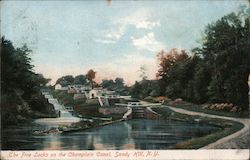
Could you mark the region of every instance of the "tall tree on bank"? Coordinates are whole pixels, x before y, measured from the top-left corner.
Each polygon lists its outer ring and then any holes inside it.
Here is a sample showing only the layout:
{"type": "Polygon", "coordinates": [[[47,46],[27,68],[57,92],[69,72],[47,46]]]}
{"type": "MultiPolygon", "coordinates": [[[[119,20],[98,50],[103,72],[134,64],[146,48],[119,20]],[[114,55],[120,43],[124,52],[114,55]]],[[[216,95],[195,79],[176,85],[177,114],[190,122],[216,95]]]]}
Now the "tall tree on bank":
{"type": "Polygon", "coordinates": [[[96,75],[96,72],[92,69],[91,69],[87,72],[86,77],[89,81],[92,87],[93,88],[95,84],[94,80],[96,75]]]}
{"type": "Polygon", "coordinates": [[[247,110],[249,105],[248,98],[248,78],[250,71],[250,56],[249,52],[250,48],[250,9],[243,8],[237,13],[232,13],[223,17],[214,23],[210,24],[206,27],[204,39],[202,47],[192,50],[193,56],[188,56],[187,54],[173,50],[168,53],[162,51],[158,54],[159,64],[158,76],[160,85],[162,90],[162,94],[165,94],[171,98],[175,98],[180,97],[187,100],[200,103],[209,102],[223,102],[232,103],[239,106],[242,110],[247,110]]]}
{"type": "Polygon", "coordinates": [[[30,55],[31,52],[26,45],[20,48],[15,48],[10,40],[6,40],[3,36],[1,39],[1,101],[1,121],[3,125],[10,124],[15,124],[24,120],[35,116],[33,113],[39,111],[41,114],[42,112],[47,114],[48,108],[42,103],[44,102],[39,93],[40,89],[46,85],[51,79],[45,79],[42,74],[37,74],[33,71],[33,67],[31,64],[31,60],[30,55]],[[39,102],[39,105],[32,105],[34,101],[39,102]]]}
{"type": "Polygon", "coordinates": [[[205,39],[203,45],[201,49],[200,54],[204,59],[205,62],[211,66],[211,70],[212,78],[209,84],[208,89],[209,100],[213,102],[231,102],[238,105],[243,109],[247,109],[249,104],[248,103],[248,86],[247,82],[250,71],[250,56],[249,52],[250,48],[250,9],[243,8],[237,13],[232,13],[227,15],[223,17],[219,20],[214,23],[208,25],[205,31],[205,39]]]}
{"type": "Polygon", "coordinates": [[[181,84],[179,80],[178,80],[176,76],[181,75],[181,73],[176,73],[179,71],[177,70],[176,69],[177,65],[184,63],[188,58],[189,58],[187,54],[184,50],[178,51],[178,50],[174,48],[169,52],[162,51],[158,53],[157,58],[158,56],[159,65],[159,69],[157,75],[161,88],[161,92],[162,94],[166,94],[166,92],[168,92],[167,95],[175,97],[176,93],[178,96],[178,90],[180,90],[180,86],[181,84]]]}

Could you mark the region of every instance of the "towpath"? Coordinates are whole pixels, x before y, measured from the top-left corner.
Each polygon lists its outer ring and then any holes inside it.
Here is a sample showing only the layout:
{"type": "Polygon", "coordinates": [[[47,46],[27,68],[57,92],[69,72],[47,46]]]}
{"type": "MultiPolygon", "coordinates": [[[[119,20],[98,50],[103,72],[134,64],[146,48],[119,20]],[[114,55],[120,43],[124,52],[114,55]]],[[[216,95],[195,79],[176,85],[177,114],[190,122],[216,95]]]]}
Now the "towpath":
{"type": "Polygon", "coordinates": [[[250,118],[238,118],[221,116],[203,113],[199,112],[191,111],[179,108],[167,106],[163,106],[163,107],[167,107],[176,112],[189,115],[197,115],[205,117],[214,118],[218,118],[222,119],[235,121],[243,124],[244,126],[242,129],[232,134],[222,138],[213,143],[201,148],[202,149],[245,149],[249,149],[249,144],[250,140],[249,135],[250,137],[250,118]]]}

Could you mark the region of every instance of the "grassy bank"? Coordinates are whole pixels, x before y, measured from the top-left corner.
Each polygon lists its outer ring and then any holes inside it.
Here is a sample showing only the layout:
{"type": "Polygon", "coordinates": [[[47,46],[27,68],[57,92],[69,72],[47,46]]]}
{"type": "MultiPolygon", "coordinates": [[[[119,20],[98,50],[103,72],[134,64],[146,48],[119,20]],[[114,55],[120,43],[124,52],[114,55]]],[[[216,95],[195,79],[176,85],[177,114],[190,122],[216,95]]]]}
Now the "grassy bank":
{"type": "MultiPolygon", "coordinates": [[[[241,118],[249,118],[249,116],[250,112],[248,111],[242,111],[241,113],[229,112],[220,110],[204,109],[202,105],[193,104],[188,102],[182,102],[184,103],[177,104],[173,107],[176,107],[192,111],[201,112],[209,114],[217,115],[222,116],[232,117],[241,118]]],[[[171,103],[165,103],[165,105],[169,105],[172,106],[171,103]]]]}
{"type": "Polygon", "coordinates": [[[153,110],[162,115],[162,119],[171,120],[176,120],[188,122],[194,122],[196,118],[197,119],[200,119],[200,123],[205,123],[211,125],[217,126],[223,129],[221,130],[213,133],[202,137],[196,138],[191,139],[183,142],[181,142],[171,147],[173,149],[197,149],[203,147],[220,139],[237,131],[244,127],[243,124],[232,121],[219,119],[210,118],[198,116],[191,116],[179,113],[173,111],[168,108],[153,108],[153,110]]]}

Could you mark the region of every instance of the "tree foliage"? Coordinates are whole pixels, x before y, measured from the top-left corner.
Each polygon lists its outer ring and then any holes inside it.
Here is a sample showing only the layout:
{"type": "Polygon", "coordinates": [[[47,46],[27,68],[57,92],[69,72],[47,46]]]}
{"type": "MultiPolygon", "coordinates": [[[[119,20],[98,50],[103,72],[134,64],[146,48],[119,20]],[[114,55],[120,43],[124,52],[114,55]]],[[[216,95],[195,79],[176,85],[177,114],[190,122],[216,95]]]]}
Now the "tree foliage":
{"type": "Polygon", "coordinates": [[[155,97],[153,96],[159,96],[160,94],[160,87],[158,83],[158,81],[154,80],[144,80],[146,79],[143,80],[139,82],[136,81],[134,85],[131,87],[130,92],[131,96],[134,98],[143,99],[149,96],[155,97]]]}
{"type": "Polygon", "coordinates": [[[75,77],[74,80],[74,84],[79,84],[83,85],[87,83],[87,79],[85,75],[79,75],[75,77]]]}
{"type": "Polygon", "coordinates": [[[68,75],[64,76],[60,78],[56,81],[56,84],[59,84],[64,87],[69,85],[73,85],[75,81],[74,77],[71,75],[68,75]]]}
{"type": "Polygon", "coordinates": [[[109,90],[115,91],[117,93],[121,95],[128,95],[128,87],[124,85],[124,81],[123,78],[118,77],[114,80],[110,79],[103,79],[101,85],[103,88],[107,88],[109,90]]]}
{"type": "Polygon", "coordinates": [[[237,13],[232,13],[225,16],[215,22],[208,25],[205,30],[204,40],[202,44],[202,47],[193,49],[192,56],[188,56],[185,51],[178,52],[175,48],[168,53],[162,51],[158,54],[159,64],[158,76],[160,85],[162,89],[162,93],[172,98],[180,97],[187,100],[200,103],[209,102],[225,102],[232,103],[239,106],[243,109],[248,109],[248,78],[250,71],[250,56],[249,52],[250,48],[250,18],[249,9],[243,9],[237,13]]]}
{"type": "Polygon", "coordinates": [[[1,39],[1,110],[2,120],[3,124],[10,123],[15,123],[19,120],[25,119],[25,117],[34,111],[41,111],[45,112],[47,108],[42,104],[40,109],[38,106],[32,106],[30,105],[34,100],[35,95],[39,97],[39,92],[41,88],[45,86],[51,79],[44,78],[42,74],[38,74],[33,71],[33,65],[31,65],[31,61],[30,54],[31,52],[26,45],[20,48],[15,48],[10,40],[6,40],[3,36],[1,39]]]}
{"type": "Polygon", "coordinates": [[[94,78],[95,80],[96,72],[92,69],[91,69],[87,72],[86,77],[91,83],[93,80],[94,78]]]}

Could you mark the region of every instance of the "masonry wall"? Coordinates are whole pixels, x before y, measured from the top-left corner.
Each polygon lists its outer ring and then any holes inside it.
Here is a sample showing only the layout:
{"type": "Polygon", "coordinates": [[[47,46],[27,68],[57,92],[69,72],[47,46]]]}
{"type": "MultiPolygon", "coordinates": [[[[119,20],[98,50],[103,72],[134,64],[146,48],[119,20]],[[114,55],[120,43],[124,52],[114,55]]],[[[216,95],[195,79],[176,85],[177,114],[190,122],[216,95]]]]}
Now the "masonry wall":
{"type": "Polygon", "coordinates": [[[126,113],[128,109],[125,107],[100,107],[99,110],[99,112],[105,115],[114,114],[125,114],[126,113]]]}

